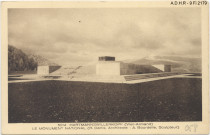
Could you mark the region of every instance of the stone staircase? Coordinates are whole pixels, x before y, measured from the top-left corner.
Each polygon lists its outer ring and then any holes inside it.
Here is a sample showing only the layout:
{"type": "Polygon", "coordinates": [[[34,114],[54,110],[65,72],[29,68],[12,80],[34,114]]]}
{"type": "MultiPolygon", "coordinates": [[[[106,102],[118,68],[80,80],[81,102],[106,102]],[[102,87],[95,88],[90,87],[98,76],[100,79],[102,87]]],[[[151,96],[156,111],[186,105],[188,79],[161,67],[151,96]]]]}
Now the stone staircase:
{"type": "Polygon", "coordinates": [[[171,76],[175,75],[179,75],[181,73],[174,73],[168,72],[165,72],[161,73],[156,73],[146,74],[142,74],[128,75],[124,76],[124,77],[126,81],[130,81],[144,79],[152,78],[163,77],[171,76]]]}

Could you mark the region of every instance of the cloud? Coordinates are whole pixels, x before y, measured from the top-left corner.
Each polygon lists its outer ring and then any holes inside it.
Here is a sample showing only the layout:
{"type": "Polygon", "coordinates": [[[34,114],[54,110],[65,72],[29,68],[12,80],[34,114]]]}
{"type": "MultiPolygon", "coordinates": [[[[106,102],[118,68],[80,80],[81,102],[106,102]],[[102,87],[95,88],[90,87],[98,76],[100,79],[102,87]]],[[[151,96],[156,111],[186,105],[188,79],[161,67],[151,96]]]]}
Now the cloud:
{"type": "Polygon", "coordinates": [[[117,9],[104,9],[84,8],[82,9],[9,9],[8,20],[9,40],[9,44],[13,45],[24,50],[41,55],[59,64],[78,64],[96,61],[98,56],[105,55],[109,55],[116,56],[117,60],[133,58],[140,58],[149,55],[188,55],[201,56],[201,33],[200,8],[135,8],[131,9],[127,8],[117,9]]]}

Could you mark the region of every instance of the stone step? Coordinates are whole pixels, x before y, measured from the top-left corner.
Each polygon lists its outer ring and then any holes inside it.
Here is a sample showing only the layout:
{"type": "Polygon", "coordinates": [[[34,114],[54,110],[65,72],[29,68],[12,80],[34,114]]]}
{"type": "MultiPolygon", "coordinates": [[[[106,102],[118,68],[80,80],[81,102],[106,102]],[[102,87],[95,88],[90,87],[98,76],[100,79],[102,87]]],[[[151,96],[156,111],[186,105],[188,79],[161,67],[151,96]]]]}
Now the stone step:
{"type": "Polygon", "coordinates": [[[162,73],[158,74],[149,74],[145,75],[145,74],[134,75],[124,76],[125,80],[128,81],[137,80],[150,78],[163,77],[175,75],[178,75],[180,73],[162,73]]]}

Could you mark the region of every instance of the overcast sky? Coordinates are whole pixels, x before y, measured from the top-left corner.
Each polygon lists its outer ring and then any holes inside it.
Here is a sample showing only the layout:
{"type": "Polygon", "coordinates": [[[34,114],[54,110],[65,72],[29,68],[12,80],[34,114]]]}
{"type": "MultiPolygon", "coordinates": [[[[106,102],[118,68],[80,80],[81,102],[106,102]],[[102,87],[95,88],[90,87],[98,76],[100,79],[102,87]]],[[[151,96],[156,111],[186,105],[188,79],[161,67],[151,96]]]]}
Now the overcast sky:
{"type": "Polygon", "coordinates": [[[134,59],[152,55],[170,55],[193,56],[201,56],[201,13],[200,8],[139,8],[133,9],[129,8],[113,9],[101,9],[97,8],[93,9],[82,9],[9,9],[8,23],[9,37],[9,44],[21,49],[26,50],[44,57],[61,65],[90,63],[96,61],[99,56],[108,55],[115,56],[117,60],[134,59]]]}

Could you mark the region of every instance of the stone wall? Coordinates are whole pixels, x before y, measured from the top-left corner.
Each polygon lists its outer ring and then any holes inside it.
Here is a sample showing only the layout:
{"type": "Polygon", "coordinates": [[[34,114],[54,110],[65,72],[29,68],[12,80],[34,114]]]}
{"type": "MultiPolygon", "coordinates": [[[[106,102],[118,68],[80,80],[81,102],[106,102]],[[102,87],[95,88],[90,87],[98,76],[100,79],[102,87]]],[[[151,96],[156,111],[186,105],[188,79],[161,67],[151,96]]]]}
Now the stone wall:
{"type": "Polygon", "coordinates": [[[97,63],[96,66],[96,75],[120,75],[120,62],[112,61],[101,61],[97,63]]]}
{"type": "MultiPolygon", "coordinates": [[[[157,66],[156,67],[152,65],[140,65],[128,63],[120,63],[120,74],[123,75],[138,74],[151,73],[155,73],[162,72],[164,71],[160,69],[162,68],[157,66]]],[[[164,70],[164,65],[162,65],[163,67],[164,70]]]]}

